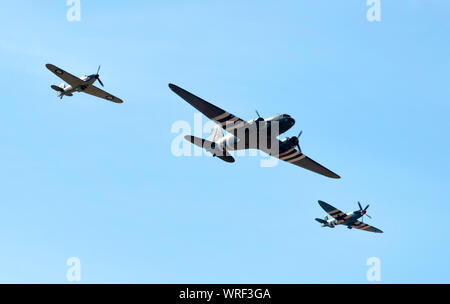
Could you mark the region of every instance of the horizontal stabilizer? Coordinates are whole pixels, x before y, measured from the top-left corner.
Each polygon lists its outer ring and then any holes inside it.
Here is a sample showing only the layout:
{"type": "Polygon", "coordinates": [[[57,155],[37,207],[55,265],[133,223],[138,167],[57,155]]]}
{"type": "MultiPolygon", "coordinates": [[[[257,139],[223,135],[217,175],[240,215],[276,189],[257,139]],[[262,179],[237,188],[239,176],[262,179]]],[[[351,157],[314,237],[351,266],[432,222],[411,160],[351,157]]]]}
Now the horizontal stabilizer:
{"type": "Polygon", "coordinates": [[[319,218],[316,218],[315,220],[320,223],[322,224],[326,224],[328,222],[324,220],[319,218]]]}
{"type": "Polygon", "coordinates": [[[51,88],[56,91],[59,92],[64,92],[63,88],[59,87],[55,85],[52,85],[51,88]]]}
{"type": "Polygon", "coordinates": [[[205,142],[210,143],[210,147],[212,143],[207,140],[193,136],[184,136],[185,139],[189,141],[193,144],[199,147],[203,148],[205,142]]]}
{"type": "Polygon", "coordinates": [[[223,151],[216,149],[216,145],[214,142],[200,138],[193,136],[185,136],[184,138],[189,141],[193,144],[204,149],[213,154],[214,157],[217,157],[226,162],[232,163],[235,161],[233,157],[224,149],[223,151]]]}

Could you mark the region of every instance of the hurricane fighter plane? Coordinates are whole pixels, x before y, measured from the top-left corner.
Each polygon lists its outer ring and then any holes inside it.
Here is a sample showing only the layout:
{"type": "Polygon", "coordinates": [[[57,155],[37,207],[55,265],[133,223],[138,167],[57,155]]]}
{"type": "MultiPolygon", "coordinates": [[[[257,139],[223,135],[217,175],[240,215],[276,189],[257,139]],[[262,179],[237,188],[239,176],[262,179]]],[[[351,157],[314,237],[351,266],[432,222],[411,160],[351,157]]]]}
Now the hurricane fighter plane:
{"type": "Polygon", "coordinates": [[[68,86],[64,83],[58,86],[54,85],[50,86],[53,90],[57,91],[57,96],[61,99],[65,96],[73,96],[73,92],[82,92],[117,103],[122,103],[122,100],[100,89],[93,85],[97,80],[103,88],[104,84],[102,82],[99,77],[100,65],[98,68],[97,73],[79,78],[51,64],[46,64],[46,67],[57,76],[61,78],[64,81],[68,83],[68,86]]]}
{"type": "Polygon", "coordinates": [[[311,159],[302,153],[299,143],[299,135],[279,140],[276,138],[294,126],[295,121],[290,115],[286,114],[277,115],[266,119],[260,117],[258,113],[258,118],[249,121],[245,121],[173,84],[169,84],[170,89],[195,108],[217,124],[212,130],[211,134],[208,139],[204,139],[193,136],[185,136],[185,139],[197,146],[201,147],[226,162],[234,162],[234,158],[227,151],[232,151],[248,149],[258,149],[274,157],[330,178],[340,178],[340,176],[311,159]],[[259,142],[260,134],[269,134],[268,142],[274,142],[273,148],[269,145],[263,145],[259,142]],[[228,132],[225,136],[223,130],[228,132]],[[276,134],[272,134],[276,128],[276,134]]]}
{"type": "Polygon", "coordinates": [[[315,220],[320,223],[322,227],[326,227],[333,228],[337,225],[344,225],[350,229],[354,228],[367,231],[378,233],[384,233],[379,229],[364,223],[362,218],[365,216],[371,218],[367,213],[368,205],[363,209],[359,201],[358,204],[359,210],[348,213],[345,213],[334,207],[325,202],[319,200],[318,203],[327,213],[334,218],[329,220],[327,215],[324,219],[316,218],[315,220]],[[361,221],[357,220],[361,218],[361,221]]]}

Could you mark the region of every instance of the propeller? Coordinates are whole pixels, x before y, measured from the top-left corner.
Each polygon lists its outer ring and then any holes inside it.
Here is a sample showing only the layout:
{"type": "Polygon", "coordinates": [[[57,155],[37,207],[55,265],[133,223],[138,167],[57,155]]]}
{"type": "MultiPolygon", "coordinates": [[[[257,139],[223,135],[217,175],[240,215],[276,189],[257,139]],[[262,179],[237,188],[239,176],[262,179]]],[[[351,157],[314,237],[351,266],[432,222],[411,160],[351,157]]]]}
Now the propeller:
{"type": "Polygon", "coordinates": [[[296,138],[295,136],[296,141],[295,139],[296,145],[300,153],[302,153],[301,147],[300,147],[299,143],[299,139],[301,136],[303,132],[302,129],[296,138]]]}
{"type": "Polygon", "coordinates": [[[358,205],[360,209],[359,211],[361,212],[362,216],[362,217],[361,221],[363,222],[364,215],[365,215],[371,219],[373,218],[371,216],[367,214],[367,209],[368,209],[370,205],[368,205],[363,209],[359,201],[358,200],[358,205]]]}
{"type": "MultiPolygon", "coordinates": [[[[264,118],[262,118],[257,110],[255,110],[256,113],[258,117],[256,120],[257,123],[265,121],[264,120],[264,118]]],[[[259,124],[256,126],[259,127],[259,124]]]]}
{"type": "Polygon", "coordinates": [[[97,71],[97,72],[94,76],[96,80],[98,80],[102,87],[104,87],[104,85],[102,81],[101,81],[99,77],[99,73],[101,66],[100,64],[97,71]]]}

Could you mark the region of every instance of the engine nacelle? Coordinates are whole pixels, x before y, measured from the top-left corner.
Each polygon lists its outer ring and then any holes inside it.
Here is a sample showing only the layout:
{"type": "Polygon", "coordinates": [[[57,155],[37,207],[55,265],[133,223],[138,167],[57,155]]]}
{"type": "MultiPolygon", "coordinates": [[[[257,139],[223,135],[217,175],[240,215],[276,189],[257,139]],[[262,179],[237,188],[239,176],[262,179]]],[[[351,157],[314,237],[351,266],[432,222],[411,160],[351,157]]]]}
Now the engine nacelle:
{"type": "Polygon", "coordinates": [[[65,89],[65,84],[63,83],[62,82],[59,86],[60,88],[65,89]]]}
{"type": "Polygon", "coordinates": [[[265,120],[263,118],[259,117],[260,118],[256,118],[250,121],[249,120],[249,124],[255,124],[257,129],[259,129],[259,127],[264,125],[265,120]]]}
{"type": "Polygon", "coordinates": [[[289,137],[282,140],[281,139],[280,150],[283,151],[284,151],[294,147],[298,145],[298,138],[296,137],[289,137]]]}

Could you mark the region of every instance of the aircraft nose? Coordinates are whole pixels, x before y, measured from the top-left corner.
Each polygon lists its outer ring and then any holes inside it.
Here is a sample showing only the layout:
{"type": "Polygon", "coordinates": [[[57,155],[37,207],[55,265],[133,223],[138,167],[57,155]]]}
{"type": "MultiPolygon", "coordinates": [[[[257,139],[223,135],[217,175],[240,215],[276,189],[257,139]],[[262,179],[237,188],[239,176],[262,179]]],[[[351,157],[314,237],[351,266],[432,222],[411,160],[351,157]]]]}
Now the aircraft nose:
{"type": "Polygon", "coordinates": [[[295,120],[293,118],[289,118],[288,121],[288,122],[292,127],[295,123],[295,120]]]}

